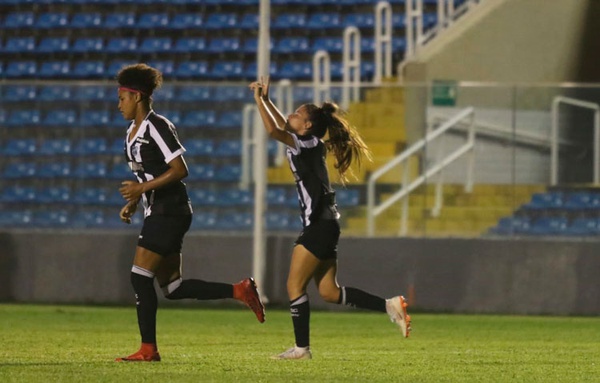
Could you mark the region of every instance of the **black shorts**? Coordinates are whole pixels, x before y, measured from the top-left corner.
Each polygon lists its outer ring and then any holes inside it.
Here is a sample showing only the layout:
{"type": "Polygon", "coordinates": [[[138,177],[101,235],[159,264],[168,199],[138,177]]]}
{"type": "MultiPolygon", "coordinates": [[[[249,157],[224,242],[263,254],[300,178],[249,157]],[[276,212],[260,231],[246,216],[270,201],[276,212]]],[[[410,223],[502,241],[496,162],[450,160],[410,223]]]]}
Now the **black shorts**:
{"type": "Polygon", "coordinates": [[[146,249],[164,256],[168,256],[174,254],[180,254],[184,236],[190,227],[192,220],[192,214],[188,215],[151,215],[145,218],[143,224],[137,245],[146,249]]]}
{"type": "Polygon", "coordinates": [[[334,219],[321,219],[304,228],[302,232],[295,242],[296,245],[300,244],[302,245],[320,260],[335,259],[337,258],[337,247],[340,235],[340,228],[338,220],[334,219]]]}

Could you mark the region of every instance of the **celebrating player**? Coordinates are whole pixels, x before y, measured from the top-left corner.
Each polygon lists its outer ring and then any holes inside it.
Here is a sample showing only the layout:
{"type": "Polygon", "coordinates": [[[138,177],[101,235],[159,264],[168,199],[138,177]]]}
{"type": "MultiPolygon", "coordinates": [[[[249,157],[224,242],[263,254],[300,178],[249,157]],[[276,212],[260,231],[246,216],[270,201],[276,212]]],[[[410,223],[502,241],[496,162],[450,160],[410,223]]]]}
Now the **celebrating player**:
{"type": "Polygon", "coordinates": [[[339,215],[335,201],[335,193],[330,184],[325,158],[328,152],[332,152],[336,160],[335,166],[343,183],[346,179],[345,175],[354,160],[360,165],[361,155],[371,159],[368,148],[356,131],[340,114],[337,105],[326,101],[321,107],[311,104],[302,105],[286,119],[269,98],[269,80],[250,83],[262,121],[270,137],[285,144],[289,164],[295,178],[304,229],[297,239],[292,254],[287,286],[295,337],[295,346],[272,358],[279,359],[312,359],[309,343],[309,328],[310,308],[306,287],[313,277],[320,295],[327,302],[341,304],[388,313],[392,321],[399,325],[404,337],[408,337],[410,330],[410,318],[406,310],[407,304],[401,295],[386,300],[353,287],[340,287],[337,283],[337,247],[340,234],[339,215]],[[328,132],[328,140],[322,140],[328,132]]]}
{"type": "Polygon", "coordinates": [[[249,306],[261,323],[265,320],[264,306],[260,300],[254,280],[250,277],[236,284],[230,284],[191,279],[182,280],[181,263],[182,241],[192,222],[192,208],[183,180],[188,174],[188,169],[183,157],[185,151],[178,138],[174,125],[166,118],[154,112],[152,108],[152,93],[163,84],[161,71],[143,64],[134,64],[123,68],[118,74],[118,107],[125,120],[131,120],[124,144],[125,155],[138,181],[123,181],[119,191],[127,202],[120,212],[120,218],[129,224],[141,199],[144,211],[144,221],[138,241],[131,271],[131,283],[135,293],[139,328],[141,335],[141,347],[137,352],[126,357],[117,358],[117,361],[160,361],[156,338],[157,297],[154,285],[155,277],[166,298],[175,300],[189,298],[204,300],[234,298],[249,306]]]}

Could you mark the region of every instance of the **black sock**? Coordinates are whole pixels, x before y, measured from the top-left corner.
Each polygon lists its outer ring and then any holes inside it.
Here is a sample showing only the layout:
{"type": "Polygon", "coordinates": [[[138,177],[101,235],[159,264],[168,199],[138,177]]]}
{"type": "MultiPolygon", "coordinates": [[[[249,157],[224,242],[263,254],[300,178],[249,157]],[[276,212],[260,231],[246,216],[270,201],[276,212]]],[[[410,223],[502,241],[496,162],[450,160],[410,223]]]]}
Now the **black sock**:
{"type": "Polygon", "coordinates": [[[175,300],[191,298],[201,300],[211,300],[229,298],[233,298],[233,285],[224,283],[214,282],[208,282],[201,280],[192,279],[182,280],[180,285],[173,291],[165,296],[166,298],[175,300]]]}
{"type": "Polygon", "coordinates": [[[342,304],[354,307],[382,312],[386,312],[386,308],[385,299],[371,294],[359,289],[348,287],[341,287],[340,297],[337,304],[342,304]]]}
{"type": "Polygon", "coordinates": [[[143,343],[156,343],[156,314],[158,305],[156,292],[154,286],[154,278],[131,272],[131,283],[135,292],[137,313],[139,329],[143,343]]]}
{"type": "Polygon", "coordinates": [[[310,309],[308,295],[305,294],[300,297],[290,302],[290,311],[293,323],[296,345],[299,347],[309,347],[309,335],[310,309]]]}

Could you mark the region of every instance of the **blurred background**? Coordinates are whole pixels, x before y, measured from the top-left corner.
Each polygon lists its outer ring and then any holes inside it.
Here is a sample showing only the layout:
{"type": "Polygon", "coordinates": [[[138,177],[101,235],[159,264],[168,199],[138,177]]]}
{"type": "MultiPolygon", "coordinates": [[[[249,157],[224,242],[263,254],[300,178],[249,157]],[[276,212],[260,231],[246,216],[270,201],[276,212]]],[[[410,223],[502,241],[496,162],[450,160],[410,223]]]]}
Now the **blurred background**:
{"type": "Polygon", "coordinates": [[[247,85],[259,76],[259,55],[267,56],[274,102],[287,114],[303,103],[333,100],[341,105],[374,153],[374,162],[364,164],[346,186],[337,185],[337,201],[341,211],[340,282],[366,285],[382,296],[404,292],[413,307],[429,310],[473,312],[573,314],[600,312],[597,249],[600,227],[600,95],[598,60],[599,4],[591,0],[270,0],[0,0],[0,300],[23,302],[124,303],[132,301],[128,276],[142,217],[138,215],[130,227],[121,223],[117,215],[124,202],[117,189],[122,180],[133,178],[122,155],[126,123],[117,109],[116,72],[125,65],[142,61],[163,71],[165,83],[154,95],[154,109],[176,124],[190,172],[186,181],[195,212],[192,228],[184,243],[185,275],[232,281],[254,273],[265,296],[273,304],[286,303],[285,277],[292,244],[301,229],[293,180],[280,144],[260,142],[253,132],[261,129],[247,85]],[[260,12],[269,22],[269,49],[259,50],[260,12]],[[253,166],[256,153],[267,153],[265,169],[253,166]],[[264,178],[265,196],[255,188],[264,178]],[[255,206],[265,202],[264,211],[257,216],[255,206]],[[565,305],[550,304],[558,297],[565,305]],[[256,241],[264,244],[258,255],[256,241]]]}

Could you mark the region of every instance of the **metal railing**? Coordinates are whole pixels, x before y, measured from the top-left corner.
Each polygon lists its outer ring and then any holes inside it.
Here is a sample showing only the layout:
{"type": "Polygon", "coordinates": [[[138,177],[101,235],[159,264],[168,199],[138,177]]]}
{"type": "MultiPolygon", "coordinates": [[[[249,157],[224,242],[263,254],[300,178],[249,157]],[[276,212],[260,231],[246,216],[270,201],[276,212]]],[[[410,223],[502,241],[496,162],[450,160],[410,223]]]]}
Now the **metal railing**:
{"type": "Polygon", "coordinates": [[[469,107],[458,113],[434,131],[427,133],[425,137],[414,144],[383,166],[371,174],[368,181],[367,199],[368,204],[367,215],[367,233],[371,238],[375,232],[375,218],[398,201],[403,200],[401,218],[400,235],[406,235],[408,231],[407,225],[409,212],[408,197],[410,193],[423,184],[430,178],[439,174],[436,186],[436,194],[435,205],[433,209],[435,215],[441,210],[443,202],[442,194],[443,182],[442,171],[453,162],[467,153],[470,153],[466,174],[465,189],[468,193],[472,190],[473,178],[475,136],[474,119],[474,107],[469,107]],[[411,181],[409,180],[410,172],[408,167],[410,158],[424,149],[434,140],[453,128],[463,120],[468,118],[469,124],[468,135],[466,143],[440,160],[430,168],[426,170],[415,179],[411,181]],[[379,205],[375,204],[376,195],[375,191],[376,181],[389,171],[403,164],[401,188],[379,205]]]}

